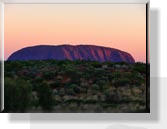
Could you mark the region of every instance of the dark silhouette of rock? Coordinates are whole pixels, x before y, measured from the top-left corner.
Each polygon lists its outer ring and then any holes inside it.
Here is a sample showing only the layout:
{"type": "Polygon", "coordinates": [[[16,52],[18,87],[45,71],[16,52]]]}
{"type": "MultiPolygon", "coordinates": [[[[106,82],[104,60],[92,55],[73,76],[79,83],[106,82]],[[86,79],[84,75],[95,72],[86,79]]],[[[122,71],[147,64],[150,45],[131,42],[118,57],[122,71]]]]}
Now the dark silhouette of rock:
{"type": "Polygon", "coordinates": [[[99,46],[89,45],[75,45],[77,46],[69,45],[61,45],[57,46],[45,45],[38,45],[40,46],[36,46],[28,47],[24,48],[13,53],[13,54],[7,59],[11,61],[14,60],[46,60],[50,59],[61,60],[67,60],[65,59],[72,60],[87,60],[103,62],[107,61],[116,62],[121,62],[134,63],[135,61],[133,57],[128,53],[117,49],[99,46]]]}

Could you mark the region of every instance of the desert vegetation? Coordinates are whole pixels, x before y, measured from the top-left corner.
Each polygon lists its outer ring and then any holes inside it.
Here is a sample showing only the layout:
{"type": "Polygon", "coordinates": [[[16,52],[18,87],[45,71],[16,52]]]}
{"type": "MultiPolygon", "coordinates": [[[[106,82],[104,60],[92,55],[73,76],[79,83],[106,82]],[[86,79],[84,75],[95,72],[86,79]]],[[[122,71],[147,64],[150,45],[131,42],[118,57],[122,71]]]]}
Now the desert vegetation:
{"type": "Polygon", "coordinates": [[[150,78],[146,74],[146,64],[142,63],[136,63],[130,64],[122,62],[120,63],[105,62],[87,61],[82,61],[78,60],[74,61],[64,60],[65,61],[48,60],[38,61],[6,61],[5,64],[4,82],[5,88],[5,108],[4,112],[100,112],[98,113],[107,112],[114,112],[112,113],[121,112],[147,112],[146,105],[146,78],[150,78]]]}

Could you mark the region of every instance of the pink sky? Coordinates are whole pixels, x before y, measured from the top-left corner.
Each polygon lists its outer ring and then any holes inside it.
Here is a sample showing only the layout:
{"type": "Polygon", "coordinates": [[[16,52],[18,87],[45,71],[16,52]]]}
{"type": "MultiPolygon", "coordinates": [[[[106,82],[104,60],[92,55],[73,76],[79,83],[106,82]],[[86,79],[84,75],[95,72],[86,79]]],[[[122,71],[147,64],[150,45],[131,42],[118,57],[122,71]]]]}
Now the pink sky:
{"type": "Polygon", "coordinates": [[[5,44],[4,42],[5,60],[14,52],[20,49],[28,46],[41,45],[48,45],[71,44],[75,45],[82,44],[88,44],[104,46],[119,49],[130,53],[135,59],[137,61],[146,62],[146,8],[145,4],[6,4],[5,7],[5,44]]]}

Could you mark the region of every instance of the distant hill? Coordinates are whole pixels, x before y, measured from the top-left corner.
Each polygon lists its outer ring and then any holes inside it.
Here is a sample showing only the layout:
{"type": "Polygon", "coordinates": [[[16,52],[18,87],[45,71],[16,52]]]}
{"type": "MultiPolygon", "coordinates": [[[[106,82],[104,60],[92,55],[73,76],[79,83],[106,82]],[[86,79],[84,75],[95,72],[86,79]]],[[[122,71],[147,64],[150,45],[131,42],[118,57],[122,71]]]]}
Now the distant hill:
{"type": "Polygon", "coordinates": [[[87,60],[103,62],[107,61],[116,62],[120,62],[135,63],[135,61],[133,57],[128,53],[117,49],[99,46],[89,45],[75,45],[77,46],[71,45],[60,45],[56,46],[46,45],[40,45],[38,46],[26,47],[15,52],[7,59],[11,61],[14,60],[46,60],[50,59],[61,60],[67,60],[65,59],[72,60],[87,60]]]}

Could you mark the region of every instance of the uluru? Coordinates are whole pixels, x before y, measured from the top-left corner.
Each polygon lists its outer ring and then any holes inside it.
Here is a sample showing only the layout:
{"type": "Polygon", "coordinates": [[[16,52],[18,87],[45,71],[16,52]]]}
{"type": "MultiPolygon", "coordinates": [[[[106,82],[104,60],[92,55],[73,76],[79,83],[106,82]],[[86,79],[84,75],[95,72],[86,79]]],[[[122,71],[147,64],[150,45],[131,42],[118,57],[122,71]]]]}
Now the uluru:
{"type": "Polygon", "coordinates": [[[120,62],[135,63],[135,61],[131,54],[127,52],[113,48],[105,47],[102,46],[88,45],[47,45],[40,45],[36,46],[26,47],[19,50],[10,55],[8,59],[10,61],[19,60],[23,61],[32,60],[51,60],[49,59],[58,60],[73,60],[71,61],[78,60],[86,60],[104,62],[108,61],[111,62],[120,62]]]}

